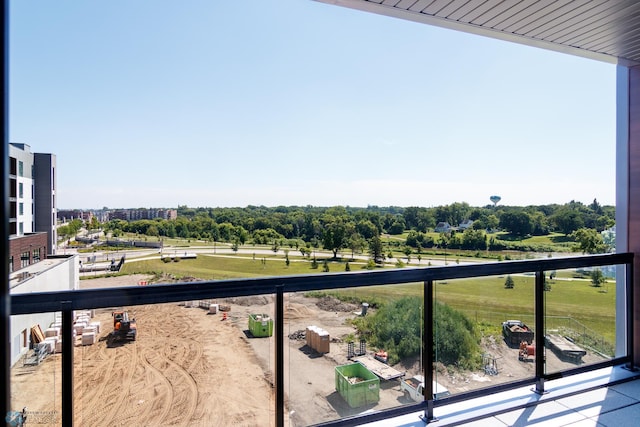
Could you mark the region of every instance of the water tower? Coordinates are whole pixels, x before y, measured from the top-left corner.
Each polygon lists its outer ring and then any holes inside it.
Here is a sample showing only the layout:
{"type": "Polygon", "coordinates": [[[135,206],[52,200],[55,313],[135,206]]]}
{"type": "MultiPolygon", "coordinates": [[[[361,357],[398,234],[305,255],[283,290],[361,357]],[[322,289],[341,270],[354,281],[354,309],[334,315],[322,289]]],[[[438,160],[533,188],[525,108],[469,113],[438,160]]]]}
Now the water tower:
{"type": "Polygon", "coordinates": [[[496,206],[499,201],[500,203],[501,197],[499,196],[494,195],[490,197],[490,201],[493,203],[494,207],[496,206]]]}

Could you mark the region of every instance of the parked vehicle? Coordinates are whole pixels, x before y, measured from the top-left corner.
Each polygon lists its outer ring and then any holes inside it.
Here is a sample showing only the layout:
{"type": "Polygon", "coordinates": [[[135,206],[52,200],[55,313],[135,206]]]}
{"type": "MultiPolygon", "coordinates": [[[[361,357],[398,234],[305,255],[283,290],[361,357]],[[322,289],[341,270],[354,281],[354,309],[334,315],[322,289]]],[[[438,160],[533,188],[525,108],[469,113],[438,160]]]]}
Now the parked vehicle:
{"type": "MultiPolygon", "coordinates": [[[[401,379],[401,389],[405,397],[416,402],[422,402],[424,399],[424,377],[421,375],[416,375],[407,379],[401,379]]],[[[434,400],[441,399],[450,395],[449,390],[435,381],[433,381],[433,394],[434,400]]]]}

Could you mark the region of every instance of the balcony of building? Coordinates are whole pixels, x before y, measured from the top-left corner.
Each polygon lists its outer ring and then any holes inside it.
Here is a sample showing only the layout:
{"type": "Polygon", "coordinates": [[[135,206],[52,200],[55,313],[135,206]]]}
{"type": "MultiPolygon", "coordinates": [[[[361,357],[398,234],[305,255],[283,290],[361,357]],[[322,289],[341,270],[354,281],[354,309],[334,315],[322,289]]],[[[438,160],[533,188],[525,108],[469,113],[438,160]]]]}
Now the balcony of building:
{"type": "MultiPolygon", "coordinates": [[[[86,375],[96,375],[90,368],[94,361],[84,360],[76,347],[74,312],[119,307],[131,309],[158,304],[219,300],[235,297],[263,296],[272,301],[263,308],[273,320],[273,334],[267,347],[256,356],[267,361],[263,366],[265,377],[273,378],[269,409],[255,415],[261,425],[422,425],[426,423],[437,425],[502,425],[566,425],[577,422],[607,425],[608,419],[633,416],[640,408],[638,373],[632,368],[633,348],[631,305],[633,298],[633,254],[617,254],[371,271],[155,285],[11,295],[11,313],[13,322],[20,322],[20,316],[47,313],[58,319],[62,334],[60,372],[57,389],[43,392],[60,394],[59,406],[50,410],[58,414],[61,425],[81,425],[93,419],[86,409],[90,407],[83,386],[86,375]],[[379,379],[373,389],[378,393],[372,400],[355,401],[337,388],[312,402],[302,396],[307,378],[292,367],[288,334],[295,328],[290,317],[290,297],[315,291],[340,291],[356,293],[371,287],[385,291],[390,297],[408,288],[421,289],[420,303],[422,316],[414,326],[421,339],[422,349],[419,361],[426,381],[424,399],[417,402],[399,396],[400,384],[397,378],[387,381],[379,379]],[[541,350],[519,362],[530,366],[530,374],[511,377],[504,370],[500,379],[470,389],[456,388],[447,396],[436,397],[434,388],[428,385],[442,380],[442,372],[434,368],[438,360],[438,335],[444,330],[436,315],[447,291],[457,287],[477,291],[488,286],[484,278],[502,280],[509,275],[517,277],[521,286],[529,286],[528,311],[519,313],[535,333],[529,343],[541,350]],[[607,289],[592,289],[584,278],[581,285],[603,296],[603,307],[608,313],[608,325],[600,333],[609,338],[603,339],[588,328],[578,331],[558,320],[555,310],[572,310],[561,297],[562,281],[554,282],[555,293],[546,288],[550,272],[567,278],[567,283],[576,271],[595,268],[610,272],[612,278],[607,289]],[[551,337],[559,334],[571,338],[566,360],[559,356],[551,337]],[[320,404],[319,399],[331,409],[323,416],[309,419],[296,416],[320,404]],[[576,357],[571,352],[577,349],[581,353],[576,357]]],[[[138,390],[145,384],[132,376],[126,395],[142,413],[148,405],[138,390]]],[[[334,379],[339,361],[336,357],[330,365],[309,364],[312,374],[334,379]]],[[[184,418],[184,425],[215,422],[212,418],[199,420],[184,418]]],[[[107,401],[114,397],[102,389],[94,398],[107,401]]],[[[127,422],[135,425],[141,421],[128,413],[127,422]]],[[[166,401],[163,411],[177,405],[177,401],[166,401]]],[[[137,342],[131,342],[128,348],[135,353],[137,342]]],[[[224,394],[224,386],[219,386],[214,392],[224,394]]],[[[220,406],[218,417],[225,413],[225,408],[220,406]]],[[[153,355],[147,355],[148,363],[153,364],[153,355]]],[[[224,369],[224,361],[220,359],[218,369],[224,369]]],[[[242,406],[243,402],[235,402],[229,407],[242,406]]],[[[122,414],[110,410],[112,418],[122,414]]],[[[22,386],[13,384],[14,393],[22,386]]]]}

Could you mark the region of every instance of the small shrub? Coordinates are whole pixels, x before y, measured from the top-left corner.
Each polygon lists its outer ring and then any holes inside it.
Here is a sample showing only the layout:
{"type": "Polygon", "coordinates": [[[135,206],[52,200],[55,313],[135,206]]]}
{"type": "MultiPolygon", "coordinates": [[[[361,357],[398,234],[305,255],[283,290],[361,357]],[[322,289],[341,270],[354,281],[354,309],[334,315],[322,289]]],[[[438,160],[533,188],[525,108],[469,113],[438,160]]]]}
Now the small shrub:
{"type": "Polygon", "coordinates": [[[508,275],[505,281],[504,286],[505,289],[513,289],[514,287],[514,281],[510,275],[508,275]]]}

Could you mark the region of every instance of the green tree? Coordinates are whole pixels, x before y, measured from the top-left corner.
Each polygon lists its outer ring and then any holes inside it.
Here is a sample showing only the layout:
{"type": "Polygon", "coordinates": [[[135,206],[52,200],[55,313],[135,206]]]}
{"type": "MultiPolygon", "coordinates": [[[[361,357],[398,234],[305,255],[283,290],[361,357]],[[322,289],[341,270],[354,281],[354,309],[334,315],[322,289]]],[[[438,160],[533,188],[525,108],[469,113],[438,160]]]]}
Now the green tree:
{"type": "Polygon", "coordinates": [[[487,249],[487,238],[486,233],[482,230],[475,230],[470,228],[470,229],[465,230],[462,236],[462,241],[461,245],[462,249],[473,250],[483,250],[483,251],[487,249]]]}
{"type": "Polygon", "coordinates": [[[343,218],[331,218],[325,225],[322,236],[323,248],[333,251],[333,259],[337,258],[337,252],[346,246],[347,242],[348,230],[343,218]]]}
{"type": "Polygon", "coordinates": [[[392,224],[388,227],[387,232],[392,235],[398,235],[403,233],[406,227],[404,220],[402,217],[398,217],[391,223],[392,224]]]}
{"type": "Polygon", "coordinates": [[[382,242],[379,236],[376,235],[369,240],[369,252],[371,257],[376,264],[380,264],[384,262],[383,247],[382,242]]]}
{"type": "Polygon", "coordinates": [[[157,226],[155,225],[151,225],[147,228],[146,235],[151,236],[159,236],[159,231],[157,226]]]}
{"type": "MultiPolygon", "coordinates": [[[[389,364],[395,364],[401,359],[418,355],[421,349],[423,332],[422,327],[422,299],[410,297],[404,297],[389,302],[380,307],[373,316],[358,317],[355,322],[361,336],[365,337],[374,347],[383,348],[389,353],[389,364]]],[[[463,314],[442,303],[435,303],[434,308],[434,320],[435,324],[434,345],[437,350],[435,360],[448,365],[453,365],[468,369],[473,369],[478,365],[480,336],[475,325],[463,314]]]]}
{"type": "Polygon", "coordinates": [[[504,285],[504,288],[507,289],[513,289],[514,287],[514,281],[511,276],[512,275],[507,275],[504,285]]]}
{"type": "Polygon", "coordinates": [[[607,248],[602,237],[603,236],[594,229],[584,228],[580,228],[570,234],[570,238],[576,241],[577,245],[572,248],[576,252],[580,251],[585,254],[594,254],[606,252],[607,248]]]}
{"type": "Polygon", "coordinates": [[[368,220],[361,220],[356,223],[356,231],[365,239],[370,239],[375,236],[379,234],[379,230],[374,223],[367,219],[368,220]]]}
{"type": "Polygon", "coordinates": [[[100,224],[96,216],[91,216],[90,223],[89,221],[88,228],[91,230],[97,230],[100,228],[100,224]]]}
{"type": "Polygon", "coordinates": [[[584,222],[580,213],[580,212],[569,207],[563,207],[556,212],[551,219],[555,223],[557,230],[568,236],[568,235],[584,226],[584,222]]]}
{"type": "Polygon", "coordinates": [[[351,251],[351,258],[353,259],[356,252],[361,252],[365,248],[366,244],[366,240],[358,233],[354,231],[349,237],[347,241],[347,246],[351,251]]]}
{"type": "Polygon", "coordinates": [[[530,215],[526,212],[521,210],[515,210],[503,212],[500,218],[500,227],[512,234],[518,236],[524,236],[530,234],[532,231],[532,224],[530,215]]]}
{"type": "Polygon", "coordinates": [[[601,270],[596,268],[592,270],[590,275],[591,277],[591,282],[594,287],[601,287],[606,281],[606,277],[605,279],[604,275],[601,270]]]}

